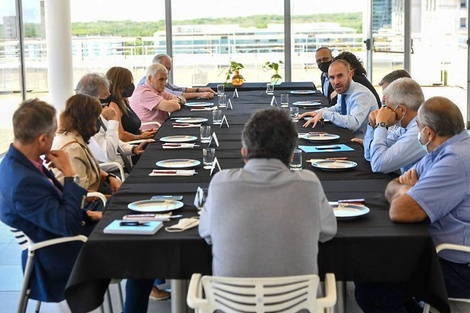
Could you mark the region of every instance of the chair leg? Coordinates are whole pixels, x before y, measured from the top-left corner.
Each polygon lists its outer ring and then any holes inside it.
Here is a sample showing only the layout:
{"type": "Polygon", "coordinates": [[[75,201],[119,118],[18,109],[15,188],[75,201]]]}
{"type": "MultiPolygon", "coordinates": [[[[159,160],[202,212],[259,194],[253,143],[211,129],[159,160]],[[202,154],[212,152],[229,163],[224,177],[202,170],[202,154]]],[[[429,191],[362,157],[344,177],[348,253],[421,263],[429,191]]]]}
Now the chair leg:
{"type": "Polygon", "coordinates": [[[39,313],[40,311],[41,305],[41,301],[37,301],[36,306],[35,313],[39,313]]]}
{"type": "Polygon", "coordinates": [[[113,308],[112,304],[111,297],[109,289],[109,287],[106,292],[106,296],[108,304],[110,311],[110,313],[113,313],[113,308]]]}
{"type": "Polygon", "coordinates": [[[125,312],[124,311],[124,303],[122,289],[121,282],[120,280],[117,284],[119,297],[121,308],[121,313],[125,312]]]}
{"type": "Polygon", "coordinates": [[[430,307],[430,305],[426,303],[425,304],[423,309],[423,313],[429,313],[430,307]]]}

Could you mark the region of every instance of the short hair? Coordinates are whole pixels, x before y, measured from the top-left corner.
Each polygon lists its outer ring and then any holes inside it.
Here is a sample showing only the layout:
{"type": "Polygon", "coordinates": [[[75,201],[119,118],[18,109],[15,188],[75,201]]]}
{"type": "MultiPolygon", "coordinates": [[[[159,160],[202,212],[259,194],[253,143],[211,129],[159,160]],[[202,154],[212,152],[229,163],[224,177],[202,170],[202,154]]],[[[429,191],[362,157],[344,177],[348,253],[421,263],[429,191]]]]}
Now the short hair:
{"type": "Polygon", "coordinates": [[[383,77],[379,83],[379,86],[381,86],[385,84],[385,83],[389,83],[389,84],[396,80],[400,78],[405,78],[403,77],[411,78],[411,76],[407,71],[403,69],[398,69],[400,70],[395,70],[387,74],[383,77]]]}
{"type": "Polygon", "coordinates": [[[362,76],[366,76],[367,74],[362,62],[361,59],[357,58],[354,54],[348,51],[343,51],[345,52],[342,52],[333,59],[336,60],[343,60],[347,61],[354,72],[354,75],[362,76]]]}
{"type": "Polygon", "coordinates": [[[162,59],[167,58],[171,61],[172,59],[169,55],[162,53],[164,54],[159,54],[155,55],[152,61],[152,63],[156,63],[160,64],[162,59]]]}
{"type": "Polygon", "coordinates": [[[331,66],[337,64],[341,64],[346,68],[348,72],[351,70],[350,64],[345,60],[341,59],[336,59],[331,63],[330,67],[331,69],[331,66]]]}
{"type": "Polygon", "coordinates": [[[465,126],[462,114],[459,108],[450,100],[444,97],[431,97],[423,103],[418,111],[418,119],[422,127],[427,126],[434,130],[438,136],[453,136],[462,132],[465,128],[465,126]]]}
{"type": "Polygon", "coordinates": [[[74,131],[83,137],[84,140],[87,144],[89,140],[97,131],[97,120],[101,113],[102,109],[100,102],[97,98],[83,94],[75,94],[66,101],[65,110],[61,113],[58,133],[65,133],[74,131]]]}
{"type": "Polygon", "coordinates": [[[97,98],[99,98],[100,87],[104,86],[105,88],[109,89],[110,85],[109,81],[104,74],[98,73],[88,73],[81,78],[76,87],[75,92],[78,94],[85,94],[97,98]]]}
{"type": "Polygon", "coordinates": [[[285,110],[277,108],[272,108],[259,111],[253,114],[245,126],[242,132],[242,143],[246,152],[245,159],[264,158],[269,158],[278,159],[287,165],[290,163],[291,156],[297,143],[297,130],[288,112],[285,110]]]}
{"type": "Polygon", "coordinates": [[[147,67],[146,72],[146,77],[148,81],[149,76],[155,77],[158,73],[163,73],[163,72],[168,74],[168,69],[167,71],[166,67],[159,63],[154,63],[147,67]]]}
{"type": "Polygon", "coordinates": [[[410,78],[399,78],[394,81],[384,90],[383,94],[389,103],[395,106],[401,104],[406,106],[413,111],[417,111],[425,99],[421,86],[417,82],[410,78]]]}
{"type": "Polygon", "coordinates": [[[36,98],[23,101],[13,115],[12,120],[13,125],[14,139],[22,144],[31,144],[36,138],[42,134],[50,134],[55,130],[56,126],[55,120],[56,118],[56,109],[51,105],[36,98]]]}
{"type": "Polygon", "coordinates": [[[317,49],[316,48],[316,52],[323,51],[321,50],[325,50],[329,51],[331,57],[332,57],[332,53],[331,49],[325,46],[323,46],[321,47],[317,49]]]}

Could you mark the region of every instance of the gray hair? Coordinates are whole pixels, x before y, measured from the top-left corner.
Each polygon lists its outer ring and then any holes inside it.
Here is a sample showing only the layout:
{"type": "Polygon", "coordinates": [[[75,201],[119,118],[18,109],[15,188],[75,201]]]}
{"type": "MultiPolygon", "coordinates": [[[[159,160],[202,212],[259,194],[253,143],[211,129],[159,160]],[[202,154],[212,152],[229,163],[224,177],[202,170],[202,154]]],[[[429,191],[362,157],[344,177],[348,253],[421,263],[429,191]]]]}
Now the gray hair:
{"type": "Polygon", "coordinates": [[[400,70],[395,70],[385,75],[379,83],[379,86],[381,86],[386,83],[390,84],[391,83],[397,79],[406,77],[411,78],[411,76],[407,71],[403,69],[398,69],[400,70]]]}
{"type": "Polygon", "coordinates": [[[418,111],[419,108],[424,101],[425,100],[423,92],[420,86],[417,82],[410,78],[399,78],[394,81],[384,90],[383,94],[390,104],[397,106],[398,104],[404,105],[408,108],[413,111],[418,111]]]}
{"type": "Polygon", "coordinates": [[[96,73],[90,73],[83,76],[78,83],[75,90],[76,94],[85,94],[99,99],[99,91],[100,87],[104,86],[105,88],[109,89],[110,85],[109,81],[104,74],[96,73]]]}
{"type": "Polygon", "coordinates": [[[169,55],[165,54],[159,54],[155,55],[152,61],[152,63],[161,63],[161,60],[165,58],[169,59],[171,62],[172,58],[169,55]]]}
{"type": "Polygon", "coordinates": [[[154,77],[159,73],[167,73],[168,75],[168,70],[163,65],[158,63],[155,63],[147,67],[146,71],[146,75],[147,81],[148,81],[149,76],[154,77]]]}
{"type": "Polygon", "coordinates": [[[465,126],[462,114],[459,108],[450,100],[444,97],[431,97],[423,103],[418,112],[418,119],[422,127],[427,126],[434,130],[438,136],[453,136],[462,132],[465,128],[465,126]]]}
{"type": "Polygon", "coordinates": [[[245,159],[262,158],[269,158],[278,159],[288,166],[290,159],[297,142],[297,130],[288,112],[278,108],[272,108],[259,111],[253,114],[249,121],[246,123],[242,133],[242,143],[246,152],[245,159]]]}
{"type": "Polygon", "coordinates": [[[26,100],[22,102],[14,113],[12,118],[14,135],[15,140],[23,144],[27,144],[31,143],[39,136],[43,134],[52,135],[51,133],[56,129],[56,109],[51,105],[36,98],[34,99],[26,100]]]}

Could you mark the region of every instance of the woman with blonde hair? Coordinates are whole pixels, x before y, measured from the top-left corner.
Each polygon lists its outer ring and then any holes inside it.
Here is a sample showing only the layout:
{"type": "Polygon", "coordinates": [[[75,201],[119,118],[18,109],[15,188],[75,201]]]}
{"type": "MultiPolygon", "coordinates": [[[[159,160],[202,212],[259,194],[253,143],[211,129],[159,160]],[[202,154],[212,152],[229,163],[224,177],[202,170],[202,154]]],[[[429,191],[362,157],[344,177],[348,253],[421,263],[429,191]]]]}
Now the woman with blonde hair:
{"type": "Polygon", "coordinates": [[[153,129],[144,131],[140,131],[141,121],[129,105],[128,97],[131,96],[135,88],[132,74],[128,69],[121,67],[111,67],[106,74],[107,78],[110,82],[110,91],[111,95],[109,99],[109,107],[113,108],[117,113],[118,117],[118,121],[120,121],[119,130],[119,139],[126,142],[128,141],[153,138],[157,129],[153,129]]]}

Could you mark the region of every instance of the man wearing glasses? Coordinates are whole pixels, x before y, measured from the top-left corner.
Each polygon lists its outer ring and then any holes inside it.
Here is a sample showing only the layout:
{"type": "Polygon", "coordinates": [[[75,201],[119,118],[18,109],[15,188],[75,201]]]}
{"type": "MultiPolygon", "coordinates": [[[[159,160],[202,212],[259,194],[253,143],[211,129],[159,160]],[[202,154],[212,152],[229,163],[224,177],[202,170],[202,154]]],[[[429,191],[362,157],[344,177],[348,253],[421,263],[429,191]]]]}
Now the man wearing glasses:
{"type": "Polygon", "coordinates": [[[331,106],[335,105],[337,101],[336,93],[331,85],[329,81],[328,74],[328,69],[332,62],[333,58],[331,50],[327,47],[321,47],[317,49],[315,55],[316,63],[321,72],[322,72],[321,77],[321,81],[322,91],[324,96],[328,98],[329,104],[331,106]]]}

